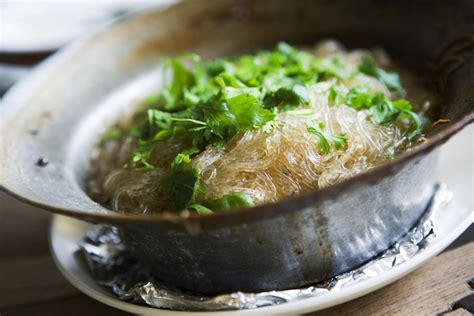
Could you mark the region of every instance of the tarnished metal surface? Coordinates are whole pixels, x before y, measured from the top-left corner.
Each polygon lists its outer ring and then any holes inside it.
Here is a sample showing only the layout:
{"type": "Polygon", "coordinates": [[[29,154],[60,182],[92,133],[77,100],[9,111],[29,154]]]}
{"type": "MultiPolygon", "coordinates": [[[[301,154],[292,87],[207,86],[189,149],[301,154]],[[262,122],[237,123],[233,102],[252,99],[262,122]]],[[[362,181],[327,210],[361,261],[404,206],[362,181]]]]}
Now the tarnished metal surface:
{"type": "Polygon", "coordinates": [[[443,212],[452,197],[452,193],[442,184],[435,192],[431,204],[415,227],[381,255],[360,267],[335,277],[325,282],[306,287],[276,291],[254,293],[246,292],[236,292],[214,296],[203,296],[196,293],[184,293],[174,288],[165,287],[151,275],[149,270],[133,257],[116,228],[109,226],[98,226],[89,232],[80,244],[90,270],[95,277],[98,283],[111,289],[119,299],[136,303],[144,303],[153,307],[183,310],[222,310],[249,309],[286,303],[308,298],[334,293],[369,279],[381,276],[414,257],[428,246],[436,235],[437,227],[433,220],[438,212],[443,212]]]}
{"type": "Polygon", "coordinates": [[[387,247],[410,229],[419,218],[433,190],[434,162],[437,147],[473,119],[474,89],[474,51],[465,43],[471,37],[458,35],[474,29],[474,8],[470,1],[341,1],[263,1],[232,1],[189,1],[163,12],[150,12],[132,18],[70,46],[38,67],[30,77],[16,85],[5,97],[0,110],[0,182],[3,189],[21,199],[49,210],[90,221],[116,224],[123,228],[138,253],[149,261],[158,277],[183,287],[209,293],[239,289],[252,291],[293,287],[309,284],[347,270],[369,259],[387,247]],[[88,154],[98,135],[121,113],[118,106],[106,111],[102,109],[108,96],[123,90],[127,82],[139,82],[146,71],[155,66],[157,56],[193,51],[209,57],[238,53],[272,45],[279,40],[310,45],[325,37],[334,37],[349,45],[362,46],[380,45],[423,72],[433,68],[442,83],[444,101],[435,118],[448,118],[451,122],[434,128],[427,142],[392,161],[353,178],[322,190],[268,205],[210,216],[181,217],[175,214],[129,216],[108,211],[90,199],[82,188],[88,154]],[[37,163],[41,157],[49,163],[40,167],[37,163]],[[105,121],[93,119],[104,114],[105,121]],[[457,62],[450,68],[450,60],[457,62]]]}
{"type": "Polygon", "coordinates": [[[433,192],[434,173],[430,171],[434,168],[435,156],[429,155],[416,164],[405,165],[395,176],[383,178],[377,185],[350,188],[335,200],[324,201],[313,207],[307,207],[289,215],[269,217],[263,220],[235,224],[227,227],[206,229],[194,234],[180,227],[168,227],[158,224],[124,229],[124,236],[138,255],[165,284],[171,284],[205,293],[231,292],[238,289],[244,291],[257,291],[297,287],[323,280],[359,265],[381,252],[397,240],[417,222],[425,208],[433,192]]]}

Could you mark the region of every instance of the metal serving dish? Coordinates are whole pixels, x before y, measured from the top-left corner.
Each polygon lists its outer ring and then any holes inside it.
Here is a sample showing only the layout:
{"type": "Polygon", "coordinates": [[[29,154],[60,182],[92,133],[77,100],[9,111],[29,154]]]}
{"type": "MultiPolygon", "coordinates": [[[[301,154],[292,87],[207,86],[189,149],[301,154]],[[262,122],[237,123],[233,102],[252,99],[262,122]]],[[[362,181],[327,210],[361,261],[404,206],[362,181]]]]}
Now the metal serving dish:
{"type": "Polygon", "coordinates": [[[167,284],[204,293],[214,293],[234,291],[257,291],[298,287],[322,280],[355,267],[381,252],[407,232],[420,218],[433,193],[436,156],[439,146],[473,120],[474,88],[474,36],[465,32],[474,29],[474,8],[470,1],[317,1],[309,0],[287,1],[216,1],[188,1],[163,12],[147,12],[127,19],[64,49],[39,66],[30,77],[16,85],[5,97],[1,109],[0,183],[4,190],[24,201],[54,212],[97,223],[110,223],[120,227],[138,255],[151,266],[157,277],[167,284]],[[107,210],[91,200],[84,192],[84,177],[90,151],[98,136],[122,113],[117,104],[144,96],[150,87],[150,76],[143,74],[155,66],[158,55],[172,55],[192,51],[209,57],[235,54],[273,45],[281,39],[297,45],[309,45],[330,36],[354,47],[380,45],[422,72],[430,72],[439,84],[444,103],[433,118],[450,118],[450,123],[434,127],[427,142],[392,161],[332,187],[270,205],[203,217],[192,215],[186,218],[171,214],[129,216],[107,210]]]}

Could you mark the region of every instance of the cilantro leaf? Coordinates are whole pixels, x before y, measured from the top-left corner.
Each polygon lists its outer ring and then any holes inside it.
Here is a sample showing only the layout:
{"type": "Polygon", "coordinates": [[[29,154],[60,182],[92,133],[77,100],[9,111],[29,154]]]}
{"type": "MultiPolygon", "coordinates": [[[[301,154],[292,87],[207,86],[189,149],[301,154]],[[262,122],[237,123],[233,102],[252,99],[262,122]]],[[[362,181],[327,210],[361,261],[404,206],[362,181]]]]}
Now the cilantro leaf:
{"type": "Polygon", "coordinates": [[[192,167],[189,155],[183,154],[178,154],[171,165],[172,173],[171,175],[163,179],[160,183],[160,189],[171,192],[177,210],[182,210],[188,207],[189,204],[199,192],[200,169],[192,167]]]}
{"type": "Polygon", "coordinates": [[[339,106],[343,103],[345,99],[345,95],[347,94],[347,88],[339,81],[337,81],[336,84],[332,85],[329,91],[329,94],[328,99],[331,103],[331,105],[335,106],[339,106]]]}
{"type": "Polygon", "coordinates": [[[407,136],[409,141],[412,141],[419,137],[428,123],[428,119],[415,113],[411,111],[404,111],[403,110],[402,115],[411,119],[411,127],[409,132],[407,136]]]}
{"type": "Polygon", "coordinates": [[[352,107],[357,110],[368,109],[372,121],[377,124],[391,124],[403,118],[409,121],[410,127],[409,131],[407,133],[407,138],[411,141],[421,135],[427,123],[427,119],[425,117],[418,115],[412,111],[413,107],[409,101],[404,99],[400,99],[392,101],[382,93],[376,93],[374,96],[369,94],[366,87],[359,87],[350,89],[345,101],[347,105],[352,107]]]}
{"type": "Polygon", "coordinates": [[[393,102],[393,106],[399,110],[402,111],[411,111],[413,107],[412,107],[411,103],[407,100],[403,99],[399,99],[394,101],[393,102]]]}
{"type": "Polygon", "coordinates": [[[210,138],[216,140],[228,140],[238,132],[246,131],[255,128],[260,128],[274,119],[276,115],[263,107],[258,98],[250,94],[246,93],[229,98],[224,98],[215,102],[201,105],[193,109],[193,116],[207,123],[209,133],[218,137],[210,138]]]}
{"type": "Polygon", "coordinates": [[[392,91],[403,94],[404,90],[401,84],[399,74],[392,72],[388,72],[378,67],[374,60],[369,57],[364,58],[359,66],[359,71],[369,76],[373,77],[382,82],[392,91]]]}
{"type": "Polygon", "coordinates": [[[397,118],[400,113],[400,111],[394,107],[392,102],[382,93],[376,93],[372,100],[372,105],[369,109],[372,121],[377,124],[385,124],[394,122],[397,118]]]}
{"type": "Polygon", "coordinates": [[[230,72],[232,69],[232,63],[229,61],[225,59],[218,59],[208,63],[205,67],[205,70],[210,77],[214,77],[222,73],[226,72],[230,72]]]}
{"type": "Polygon", "coordinates": [[[341,134],[330,137],[331,142],[330,143],[329,138],[324,134],[323,130],[325,129],[325,125],[322,123],[316,124],[309,122],[307,127],[307,131],[313,135],[318,139],[317,148],[323,155],[328,155],[331,151],[331,143],[332,143],[337,150],[341,150],[345,148],[348,142],[348,138],[346,134],[341,134]]]}
{"type": "Polygon", "coordinates": [[[290,57],[295,58],[295,54],[296,56],[298,52],[295,48],[288,44],[284,42],[279,42],[277,45],[276,50],[282,54],[290,57]]]}
{"type": "Polygon", "coordinates": [[[222,210],[236,208],[246,207],[250,207],[254,206],[253,200],[244,192],[236,192],[226,195],[221,198],[213,200],[203,201],[201,204],[210,209],[215,210],[222,210]]]}
{"type": "Polygon", "coordinates": [[[235,97],[226,100],[229,109],[232,113],[234,117],[237,126],[239,130],[243,131],[248,130],[252,128],[258,128],[264,126],[267,122],[272,121],[275,117],[275,113],[272,112],[262,107],[262,105],[256,97],[249,94],[242,94],[235,97]]]}
{"type": "Polygon", "coordinates": [[[373,101],[372,97],[373,96],[368,93],[368,88],[363,86],[359,87],[351,88],[348,93],[345,100],[345,103],[349,106],[357,110],[360,110],[370,108],[372,105],[372,101],[373,101]]]}
{"type": "Polygon", "coordinates": [[[184,103],[183,98],[185,89],[190,87],[196,83],[195,77],[192,71],[187,68],[179,59],[171,59],[168,66],[170,67],[172,74],[172,80],[170,86],[165,89],[161,94],[164,108],[169,110],[173,110],[182,107],[184,103]]]}
{"type": "Polygon", "coordinates": [[[193,209],[199,214],[213,214],[214,212],[208,208],[200,204],[192,204],[188,206],[189,209],[193,209]]]}
{"type": "Polygon", "coordinates": [[[307,104],[309,103],[309,94],[307,90],[304,86],[297,84],[291,88],[283,87],[272,93],[266,95],[263,101],[266,108],[282,107],[285,110],[289,110],[300,105],[307,104]]]}
{"type": "Polygon", "coordinates": [[[105,132],[103,137],[104,139],[109,141],[111,140],[115,140],[119,139],[122,135],[121,131],[117,128],[115,127],[111,127],[105,132]]]}
{"type": "Polygon", "coordinates": [[[151,143],[146,141],[139,141],[138,145],[131,157],[127,161],[126,165],[133,165],[137,170],[142,171],[150,170],[154,168],[154,167],[149,161],[151,155],[155,146],[151,143]]]}
{"type": "Polygon", "coordinates": [[[313,135],[316,136],[317,140],[317,147],[320,152],[325,155],[329,154],[331,151],[331,147],[327,137],[326,136],[323,131],[324,127],[326,126],[322,123],[317,124],[309,123],[307,127],[307,131],[313,135]]]}
{"type": "Polygon", "coordinates": [[[348,142],[348,138],[346,134],[339,134],[341,135],[336,135],[332,137],[332,141],[334,145],[337,150],[341,150],[346,147],[348,142]]]}

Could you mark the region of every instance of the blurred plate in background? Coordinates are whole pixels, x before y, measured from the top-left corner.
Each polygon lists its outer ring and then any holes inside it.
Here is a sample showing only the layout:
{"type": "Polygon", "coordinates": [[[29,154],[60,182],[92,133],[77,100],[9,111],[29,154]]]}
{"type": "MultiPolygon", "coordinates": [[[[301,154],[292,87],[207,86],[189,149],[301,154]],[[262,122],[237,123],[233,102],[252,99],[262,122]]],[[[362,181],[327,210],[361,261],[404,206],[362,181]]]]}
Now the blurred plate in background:
{"type": "Polygon", "coordinates": [[[25,53],[53,51],[86,33],[91,31],[125,15],[150,8],[165,7],[177,1],[168,0],[148,1],[139,0],[103,1],[23,1],[4,0],[0,2],[0,53],[25,53]]]}

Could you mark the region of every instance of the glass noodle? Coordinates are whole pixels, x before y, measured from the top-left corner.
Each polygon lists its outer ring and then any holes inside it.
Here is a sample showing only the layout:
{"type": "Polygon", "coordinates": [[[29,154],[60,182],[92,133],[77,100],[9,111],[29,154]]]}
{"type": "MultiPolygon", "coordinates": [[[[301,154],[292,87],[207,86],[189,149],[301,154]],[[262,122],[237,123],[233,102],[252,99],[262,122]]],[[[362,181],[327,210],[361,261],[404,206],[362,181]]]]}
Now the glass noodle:
{"type": "MultiPolygon", "coordinates": [[[[380,49],[372,51],[361,50],[347,51],[337,42],[325,41],[308,51],[318,58],[329,61],[337,60],[351,76],[344,78],[329,78],[306,85],[307,103],[284,110],[273,111],[275,118],[261,127],[237,132],[225,143],[209,143],[199,151],[189,155],[189,168],[199,171],[197,192],[186,208],[191,212],[208,213],[224,208],[244,205],[236,203],[242,200],[253,205],[275,202],[284,198],[320,189],[342,181],[376,166],[404,151],[416,141],[422,141],[424,137],[410,138],[408,116],[390,124],[377,122],[371,109],[354,107],[346,104],[351,89],[363,87],[366,94],[375,95],[379,93],[390,101],[403,97],[404,91],[394,91],[386,82],[375,75],[357,71],[366,58],[373,60],[381,67],[387,69],[392,66],[386,54],[380,49]],[[231,197],[223,202],[222,197],[231,197]]],[[[140,141],[129,132],[130,125],[135,126],[137,118],[128,123],[116,126],[122,136],[102,140],[96,155],[92,157],[89,190],[91,196],[99,202],[117,211],[143,213],[177,210],[169,190],[163,190],[162,182],[173,173],[171,165],[176,158],[189,144],[184,137],[177,135],[154,144],[148,162],[153,168],[138,168],[129,162],[140,141]]]]}

